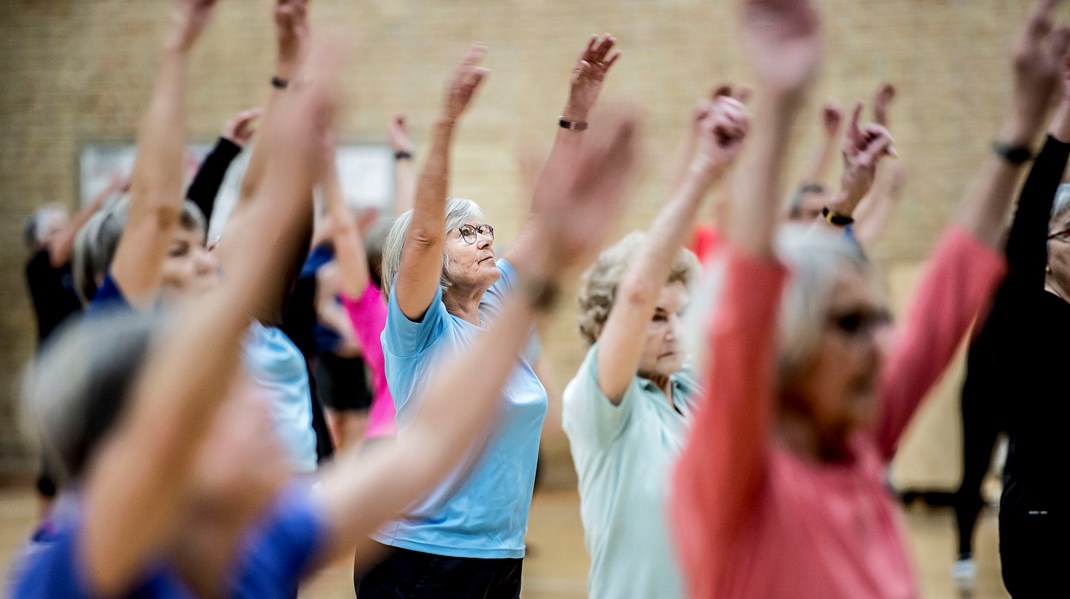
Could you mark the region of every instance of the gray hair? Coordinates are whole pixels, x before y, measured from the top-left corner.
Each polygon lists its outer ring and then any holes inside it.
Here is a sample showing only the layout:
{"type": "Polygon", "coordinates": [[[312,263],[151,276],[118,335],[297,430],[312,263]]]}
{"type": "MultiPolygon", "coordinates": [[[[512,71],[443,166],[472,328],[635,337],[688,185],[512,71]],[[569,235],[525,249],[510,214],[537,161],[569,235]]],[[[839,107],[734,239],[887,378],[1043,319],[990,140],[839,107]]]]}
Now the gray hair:
{"type": "MultiPolygon", "coordinates": [[[[407,234],[412,221],[413,211],[409,210],[398,217],[390,228],[383,245],[382,254],[382,268],[383,290],[389,297],[400,266],[402,252],[407,234]]],[[[462,225],[471,220],[482,218],[482,212],[478,204],[471,200],[456,198],[448,198],[446,206],[446,232],[462,225]]],[[[444,250],[442,261],[442,271],[440,279],[440,283],[443,288],[447,288],[451,285],[448,256],[444,250]]]]}
{"type": "Polygon", "coordinates": [[[166,321],[158,312],[116,310],[93,318],[76,321],[64,327],[24,373],[22,394],[23,404],[41,441],[50,470],[61,485],[76,481],[81,477],[102,442],[114,428],[127,406],[134,381],[142,368],[166,321]]]}
{"type": "Polygon", "coordinates": [[[48,217],[57,213],[67,216],[67,208],[63,205],[59,203],[50,203],[38,208],[26,221],[23,228],[23,239],[28,249],[36,249],[43,243],[42,234],[44,229],[43,224],[48,217]]]}
{"type": "MultiPolygon", "coordinates": [[[[581,335],[588,345],[593,345],[599,337],[615,302],[618,286],[627,268],[634,260],[635,256],[648,241],[648,233],[636,231],[627,235],[614,245],[604,250],[582,276],[580,288],[577,300],[579,309],[578,326],[581,335]]],[[[674,260],[669,276],[665,284],[680,282],[689,288],[701,271],[699,261],[693,252],[685,248],[681,248],[674,260]]]]}
{"type": "Polygon", "coordinates": [[[786,225],[777,235],[777,251],[779,258],[791,269],[791,275],[782,297],[778,329],[777,382],[779,391],[786,390],[813,358],[824,330],[836,286],[845,270],[850,268],[872,281],[870,265],[858,245],[841,233],[814,230],[811,226],[798,226],[786,225]]]}
{"type": "MultiPolygon", "coordinates": [[[[125,198],[112,206],[102,209],[92,216],[77,234],[74,245],[72,271],[76,293],[83,304],[88,304],[96,294],[99,280],[103,278],[112,262],[128,217],[129,207],[129,199],[125,198]]],[[[206,234],[207,226],[205,217],[197,205],[189,201],[185,201],[180,216],[179,225],[186,229],[199,231],[203,240],[206,234]]]]}
{"type": "Polygon", "coordinates": [[[1058,187],[1052,209],[1051,216],[1051,220],[1054,220],[1058,218],[1068,211],[1070,211],[1070,184],[1063,184],[1058,187]]]}
{"type": "MultiPolygon", "coordinates": [[[[812,225],[786,224],[781,227],[776,237],[776,249],[779,259],[789,267],[791,275],[783,292],[778,318],[778,328],[776,386],[778,393],[782,393],[791,386],[814,358],[826,323],[836,287],[844,271],[851,268],[873,282],[872,269],[858,245],[840,233],[814,229],[812,225]]],[[[688,318],[687,331],[707,332],[720,302],[725,274],[723,255],[716,255],[706,266],[706,275],[691,304],[702,308],[692,311],[688,318]]],[[[717,357],[710,355],[706,334],[698,334],[687,337],[692,354],[700,364],[717,357]]]]}

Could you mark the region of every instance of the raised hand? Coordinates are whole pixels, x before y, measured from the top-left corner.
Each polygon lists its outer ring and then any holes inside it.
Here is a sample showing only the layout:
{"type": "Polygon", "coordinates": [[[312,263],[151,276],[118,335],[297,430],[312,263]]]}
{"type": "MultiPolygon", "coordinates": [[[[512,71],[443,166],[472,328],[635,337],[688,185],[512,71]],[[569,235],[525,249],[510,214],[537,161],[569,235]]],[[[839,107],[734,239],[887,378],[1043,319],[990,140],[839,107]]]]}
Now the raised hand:
{"type": "Polygon", "coordinates": [[[889,126],[888,112],[890,104],[896,95],[896,88],[891,83],[885,82],[880,85],[877,90],[874,97],[874,114],[875,122],[880,125],[885,127],[889,126]]]}
{"type": "Polygon", "coordinates": [[[261,116],[264,110],[260,108],[253,108],[238,113],[229,121],[225,125],[221,135],[225,139],[229,140],[239,147],[244,147],[246,143],[250,140],[255,132],[255,127],[252,123],[261,116]]]}
{"type": "Polygon", "coordinates": [[[835,138],[839,134],[843,119],[843,110],[841,105],[834,101],[829,101],[823,106],[821,114],[822,122],[826,135],[831,138],[835,138]]]}
{"type": "MultiPolygon", "coordinates": [[[[294,68],[299,58],[302,48],[307,42],[309,35],[307,12],[307,0],[276,0],[274,15],[276,27],[279,63],[289,68],[294,68]]],[[[278,76],[287,77],[292,73],[285,73],[278,76]]]]}
{"type": "Polygon", "coordinates": [[[446,90],[446,102],[444,116],[447,121],[456,121],[468,107],[478,88],[489,72],[486,68],[478,66],[486,52],[486,45],[476,42],[472,44],[448,82],[446,90]]]}
{"type": "Polygon", "coordinates": [[[695,158],[702,167],[709,168],[717,168],[729,165],[738,155],[749,127],[749,117],[743,103],[729,95],[720,95],[710,102],[704,116],[699,123],[699,134],[695,158]]]}
{"type": "MultiPolygon", "coordinates": [[[[1036,130],[1044,118],[1052,95],[1059,81],[1064,57],[1070,44],[1070,28],[1065,27],[1053,28],[1052,15],[1057,0],[1040,0],[1035,5],[1025,29],[1015,49],[1013,60],[1014,71],[1013,102],[1014,117],[1020,128],[1036,130]]],[[[1026,142],[1030,140],[1013,140],[1026,142]]]]}
{"type": "Polygon", "coordinates": [[[413,149],[413,144],[411,140],[410,134],[405,115],[399,114],[391,119],[388,126],[388,135],[391,148],[396,152],[405,152],[412,153],[413,149]]]}
{"type": "Polygon", "coordinates": [[[600,36],[592,35],[586,47],[578,59],[572,73],[570,94],[564,117],[569,120],[584,121],[597,99],[606,74],[622,53],[618,51],[610,53],[616,41],[610,34],[600,36]]]}
{"type": "Polygon", "coordinates": [[[820,18],[812,0],[745,0],[743,7],[743,38],[747,56],[763,88],[778,95],[800,92],[815,74],[821,62],[822,46],[819,36],[820,18]]]}
{"type": "Polygon", "coordinates": [[[862,100],[857,100],[854,106],[852,117],[847,129],[843,146],[844,170],[841,182],[841,193],[845,196],[840,200],[846,204],[837,205],[837,212],[848,214],[862,199],[872,186],[879,160],[884,156],[896,156],[893,139],[886,128],[875,123],[860,125],[859,121],[863,106],[862,100]]]}
{"type": "Polygon", "coordinates": [[[559,270],[584,265],[591,254],[598,250],[623,206],[624,193],[637,153],[636,135],[638,119],[635,109],[623,107],[605,114],[580,151],[576,161],[553,170],[545,169],[537,187],[542,198],[535,199],[542,209],[534,216],[540,235],[539,251],[545,252],[543,267],[559,270]]]}
{"type": "Polygon", "coordinates": [[[210,20],[216,0],[172,0],[172,33],[168,38],[169,45],[187,51],[196,41],[207,24],[210,20]]]}

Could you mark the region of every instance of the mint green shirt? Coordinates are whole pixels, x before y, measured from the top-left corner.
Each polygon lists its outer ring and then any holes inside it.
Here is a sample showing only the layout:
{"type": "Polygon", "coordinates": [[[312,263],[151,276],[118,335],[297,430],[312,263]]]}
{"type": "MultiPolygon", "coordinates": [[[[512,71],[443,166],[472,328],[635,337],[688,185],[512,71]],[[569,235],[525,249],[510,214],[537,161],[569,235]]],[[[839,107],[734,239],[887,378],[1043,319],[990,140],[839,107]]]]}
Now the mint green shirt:
{"type": "Polygon", "coordinates": [[[672,467],[686,439],[693,406],[692,397],[699,389],[687,368],[671,377],[672,405],[659,388],[646,379],[635,377],[615,407],[601,391],[598,382],[596,344],[589,351],[577,374],[566,387],[563,397],[563,427],[570,441],[571,451],[578,478],[586,548],[592,561],[587,590],[591,599],[635,597],[669,599],[684,598],[683,580],[668,527],[667,503],[672,467]]]}

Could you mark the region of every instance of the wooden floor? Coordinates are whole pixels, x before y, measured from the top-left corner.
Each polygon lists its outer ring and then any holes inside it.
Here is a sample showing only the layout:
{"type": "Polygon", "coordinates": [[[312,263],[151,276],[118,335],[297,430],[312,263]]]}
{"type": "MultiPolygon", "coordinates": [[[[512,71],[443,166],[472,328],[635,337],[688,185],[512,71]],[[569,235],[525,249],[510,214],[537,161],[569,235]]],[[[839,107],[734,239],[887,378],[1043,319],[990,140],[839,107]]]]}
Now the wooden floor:
{"type": "MultiPolygon", "coordinates": [[[[528,536],[529,554],[524,566],[524,599],[576,599],[585,597],[585,583],[588,559],[583,546],[577,495],[573,492],[536,493],[532,509],[528,536]]],[[[954,587],[949,574],[954,546],[951,511],[947,510],[936,511],[918,506],[907,511],[905,517],[916,567],[922,587],[922,597],[929,599],[1002,599],[1008,597],[1000,582],[997,546],[995,513],[988,510],[980,520],[975,547],[979,573],[973,594],[961,594],[954,587]]],[[[36,508],[30,489],[0,489],[0,567],[6,573],[12,555],[32,527],[36,508]]],[[[349,563],[339,563],[320,572],[302,590],[300,599],[353,597],[349,563]]]]}

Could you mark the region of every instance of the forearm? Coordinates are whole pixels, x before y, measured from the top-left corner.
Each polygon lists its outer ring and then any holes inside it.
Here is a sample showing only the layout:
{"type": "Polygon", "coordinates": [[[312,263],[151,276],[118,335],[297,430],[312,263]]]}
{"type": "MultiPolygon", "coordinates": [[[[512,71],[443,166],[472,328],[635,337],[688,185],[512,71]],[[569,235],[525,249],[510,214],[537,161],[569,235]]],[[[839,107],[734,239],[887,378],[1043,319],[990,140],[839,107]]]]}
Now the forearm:
{"type": "Polygon", "coordinates": [[[732,227],[725,230],[727,240],[740,249],[757,256],[771,256],[773,252],[772,241],[782,195],[782,172],[792,124],[798,112],[800,99],[792,94],[773,95],[759,98],[753,121],[756,125],[754,132],[750,134],[750,153],[745,153],[743,166],[740,170],[731,210],[732,227]]]}
{"type": "Polygon", "coordinates": [[[92,198],[75,216],[67,228],[49,248],[49,260],[53,267],[59,268],[70,262],[75,238],[88,221],[117,190],[114,186],[110,185],[92,198]]]}
{"type": "Polygon", "coordinates": [[[395,218],[413,208],[416,184],[416,172],[414,159],[410,157],[394,161],[394,208],[393,213],[395,218]]]}
{"type": "Polygon", "coordinates": [[[802,182],[804,184],[816,184],[823,185],[827,179],[836,151],[838,132],[830,135],[826,133],[823,138],[819,150],[813,157],[802,182]]]}
{"type": "Polygon", "coordinates": [[[207,221],[210,222],[214,208],[215,201],[230,165],[241,152],[241,147],[228,139],[220,136],[213,149],[202,161],[194,178],[187,189],[186,198],[199,208],[207,221]]]}
{"type": "Polygon", "coordinates": [[[369,274],[365,250],[355,220],[346,204],[335,164],[332,159],[327,166],[323,189],[332,225],[332,238],[339,269],[341,291],[351,297],[359,297],[367,286],[369,281],[369,274]]]}

